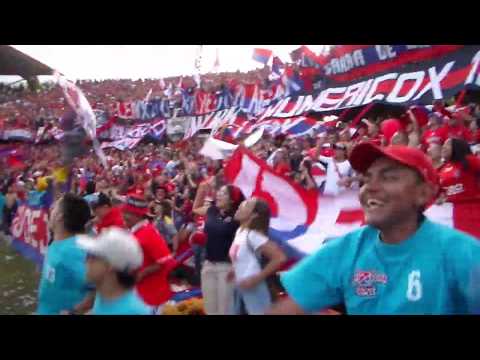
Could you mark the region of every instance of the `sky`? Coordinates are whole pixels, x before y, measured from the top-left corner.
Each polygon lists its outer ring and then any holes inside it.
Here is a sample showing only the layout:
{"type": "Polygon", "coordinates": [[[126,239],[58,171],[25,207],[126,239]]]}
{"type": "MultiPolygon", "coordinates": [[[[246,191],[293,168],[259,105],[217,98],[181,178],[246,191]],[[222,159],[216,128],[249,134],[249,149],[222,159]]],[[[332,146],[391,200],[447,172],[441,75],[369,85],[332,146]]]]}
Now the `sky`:
{"type": "MultiPolygon", "coordinates": [[[[172,76],[189,75],[194,74],[194,63],[197,51],[199,45],[11,45],[14,47],[64,74],[68,78],[72,80],[83,79],[122,78],[140,79],[138,78],[156,78],[172,76]]],[[[255,62],[252,58],[253,48],[260,48],[270,49],[284,61],[290,61],[289,53],[301,45],[203,45],[202,72],[208,72],[212,70],[217,50],[219,55],[220,71],[244,71],[264,67],[259,63],[255,62]]],[[[311,50],[317,53],[321,51],[324,45],[307,45],[311,50]]]]}

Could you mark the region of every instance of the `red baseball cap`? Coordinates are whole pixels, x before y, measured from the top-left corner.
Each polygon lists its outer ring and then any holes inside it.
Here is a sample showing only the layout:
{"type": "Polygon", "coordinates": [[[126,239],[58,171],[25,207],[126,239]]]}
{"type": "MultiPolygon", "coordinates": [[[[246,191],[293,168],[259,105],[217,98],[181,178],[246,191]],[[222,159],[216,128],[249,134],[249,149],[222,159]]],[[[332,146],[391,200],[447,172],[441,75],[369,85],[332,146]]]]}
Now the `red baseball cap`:
{"type": "Polygon", "coordinates": [[[130,191],[127,195],[127,200],[125,204],[121,208],[121,212],[127,212],[132,213],[141,217],[147,216],[148,217],[155,217],[150,213],[148,203],[145,199],[144,193],[142,189],[137,189],[130,191]]]}
{"type": "Polygon", "coordinates": [[[386,157],[418,171],[424,179],[427,182],[433,185],[438,185],[438,175],[429,157],[419,149],[414,148],[402,145],[392,145],[382,148],[371,143],[367,142],[359,144],[353,148],[349,160],[353,169],[363,174],[372,165],[375,160],[382,157],[386,157]]]}

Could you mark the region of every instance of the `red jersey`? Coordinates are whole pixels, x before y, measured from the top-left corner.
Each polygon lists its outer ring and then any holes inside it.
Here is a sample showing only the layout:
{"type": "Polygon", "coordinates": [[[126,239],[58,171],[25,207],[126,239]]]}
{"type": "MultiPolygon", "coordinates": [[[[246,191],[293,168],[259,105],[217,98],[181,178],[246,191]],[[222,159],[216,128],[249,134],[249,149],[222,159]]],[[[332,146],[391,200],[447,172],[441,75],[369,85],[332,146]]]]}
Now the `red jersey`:
{"type": "Polygon", "coordinates": [[[457,126],[450,126],[447,124],[442,127],[443,130],[448,138],[454,138],[463,139],[467,141],[467,142],[471,141],[472,135],[470,130],[464,126],[463,125],[457,126]]]}
{"type": "Polygon", "coordinates": [[[153,306],[158,306],[169,300],[171,296],[170,286],[168,280],[169,267],[168,265],[173,259],[165,241],[153,224],[147,221],[145,221],[136,225],[132,230],[133,234],[137,239],[142,249],[144,257],[143,263],[139,271],[141,271],[150,266],[156,264],[162,264],[160,270],[143,278],[136,286],[137,291],[146,304],[153,306]]]}
{"type": "MultiPolygon", "coordinates": [[[[320,152],[320,156],[328,157],[332,157],[334,154],[334,150],[330,147],[322,147],[321,151],[320,152]]],[[[310,156],[313,160],[317,160],[319,159],[315,156],[316,152],[316,147],[309,149],[308,154],[309,158],[310,156]]]]}
{"type": "Polygon", "coordinates": [[[286,163],[281,163],[276,166],[275,165],[274,171],[281,175],[282,175],[286,176],[291,170],[290,166],[286,163]]]}
{"type": "Polygon", "coordinates": [[[168,181],[170,182],[167,182],[164,186],[168,193],[173,193],[175,191],[176,187],[175,183],[172,181],[168,181]]]}
{"type": "Polygon", "coordinates": [[[443,165],[439,170],[440,184],[443,191],[447,196],[447,201],[454,202],[480,201],[480,159],[471,155],[467,156],[468,166],[468,170],[464,170],[462,165],[459,163],[454,163],[450,162],[443,165]]]}
{"type": "Polygon", "coordinates": [[[424,132],[421,138],[421,143],[425,149],[428,148],[429,144],[432,143],[437,143],[441,145],[445,142],[448,137],[448,131],[443,127],[435,130],[429,129],[424,132]]]}
{"type": "Polygon", "coordinates": [[[123,218],[121,211],[118,207],[112,207],[108,213],[104,216],[96,226],[95,229],[97,233],[98,234],[102,232],[102,230],[112,227],[117,226],[115,227],[125,228],[125,226],[123,218]]]}
{"type": "Polygon", "coordinates": [[[480,129],[477,129],[475,133],[472,134],[472,142],[475,143],[480,143],[480,129]]]}

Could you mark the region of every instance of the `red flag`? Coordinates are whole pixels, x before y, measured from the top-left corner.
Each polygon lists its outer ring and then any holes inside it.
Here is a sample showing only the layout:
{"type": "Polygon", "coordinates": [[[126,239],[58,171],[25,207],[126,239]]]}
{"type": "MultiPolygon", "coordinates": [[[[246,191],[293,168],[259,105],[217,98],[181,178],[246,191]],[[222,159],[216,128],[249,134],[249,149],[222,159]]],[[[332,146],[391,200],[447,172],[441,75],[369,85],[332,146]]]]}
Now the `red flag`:
{"type": "Polygon", "coordinates": [[[269,60],[272,55],[272,51],[268,49],[254,48],[253,53],[253,57],[252,55],[253,60],[254,60],[263,64],[267,64],[269,60]]]}
{"type": "Polygon", "coordinates": [[[27,165],[15,155],[9,155],[7,159],[7,163],[8,167],[12,169],[16,169],[20,170],[25,168],[27,165]]]}

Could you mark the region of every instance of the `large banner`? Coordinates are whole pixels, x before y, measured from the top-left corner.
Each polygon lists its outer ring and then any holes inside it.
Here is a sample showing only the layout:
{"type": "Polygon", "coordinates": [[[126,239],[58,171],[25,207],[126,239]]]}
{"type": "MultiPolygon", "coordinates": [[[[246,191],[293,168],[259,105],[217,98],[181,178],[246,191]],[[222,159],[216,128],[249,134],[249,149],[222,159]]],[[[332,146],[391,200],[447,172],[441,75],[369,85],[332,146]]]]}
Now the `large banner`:
{"type": "Polygon", "coordinates": [[[35,139],[35,135],[31,130],[22,128],[16,128],[12,129],[4,130],[2,136],[2,140],[15,141],[24,141],[29,142],[34,140],[35,139]]]}
{"type": "Polygon", "coordinates": [[[379,103],[399,105],[422,104],[430,104],[435,100],[448,98],[467,88],[478,88],[480,84],[478,75],[480,46],[442,45],[358,45],[336,47],[324,69],[331,76],[321,75],[314,84],[315,90],[311,93],[287,97],[289,85],[288,78],[277,82],[268,89],[262,89],[257,85],[237,85],[229,96],[225,90],[216,94],[199,93],[191,96],[183,95],[184,115],[196,115],[192,129],[205,126],[204,121],[213,121],[231,111],[240,111],[263,119],[271,117],[282,118],[306,115],[309,111],[321,113],[362,106],[372,103],[379,103]]]}
{"type": "Polygon", "coordinates": [[[122,151],[132,149],[143,139],[147,136],[149,136],[155,139],[160,140],[166,133],[166,119],[155,119],[149,123],[139,124],[132,126],[113,125],[109,130],[108,138],[114,141],[102,143],[102,148],[110,148],[112,147],[122,151]]]}
{"type": "MultiPolygon", "coordinates": [[[[352,190],[346,191],[337,196],[328,196],[320,194],[317,190],[306,190],[288,178],[278,174],[262,160],[258,158],[245,148],[239,147],[227,163],[225,167],[225,175],[228,182],[239,187],[246,198],[254,196],[264,199],[270,206],[272,214],[269,234],[271,239],[277,242],[291,257],[298,258],[316,251],[328,240],[341,236],[360,227],[364,222],[364,215],[358,197],[358,190],[352,190]]],[[[426,211],[425,215],[434,221],[466,232],[479,237],[478,226],[465,217],[465,209],[460,205],[445,204],[432,206],[426,211]]]]}
{"type": "Polygon", "coordinates": [[[13,220],[11,228],[12,238],[13,236],[12,246],[23,256],[33,261],[39,265],[41,265],[49,243],[48,216],[49,212],[47,207],[37,206],[27,203],[23,203],[17,210],[16,216],[13,220]]]}
{"type": "Polygon", "coordinates": [[[358,79],[391,69],[391,68],[403,66],[411,62],[416,62],[430,60],[455,51],[464,47],[464,45],[339,45],[333,47],[330,54],[323,61],[323,68],[325,76],[329,77],[338,81],[346,81],[358,79]]]}
{"type": "Polygon", "coordinates": [[[396,105],[432,104],[433,101],[452,97],[465,88],[480,88],[479,68],[480,60],[480,46],[467,46],[460,50],[435,60],[414,64],[405,65],[398,69],[393,69],[389,72],[379,74],[374,77],[352,82],[343,83],[331,81],[327,82],[328,87],[319,92],[309,95],[286,98],[281,100],[265,109],[258,117],[262,119],[273,117],[284,118],[303,115],[308,112],[328,113],[347,108],[359,107],[372,103],[378,103],[396,105]]]}

